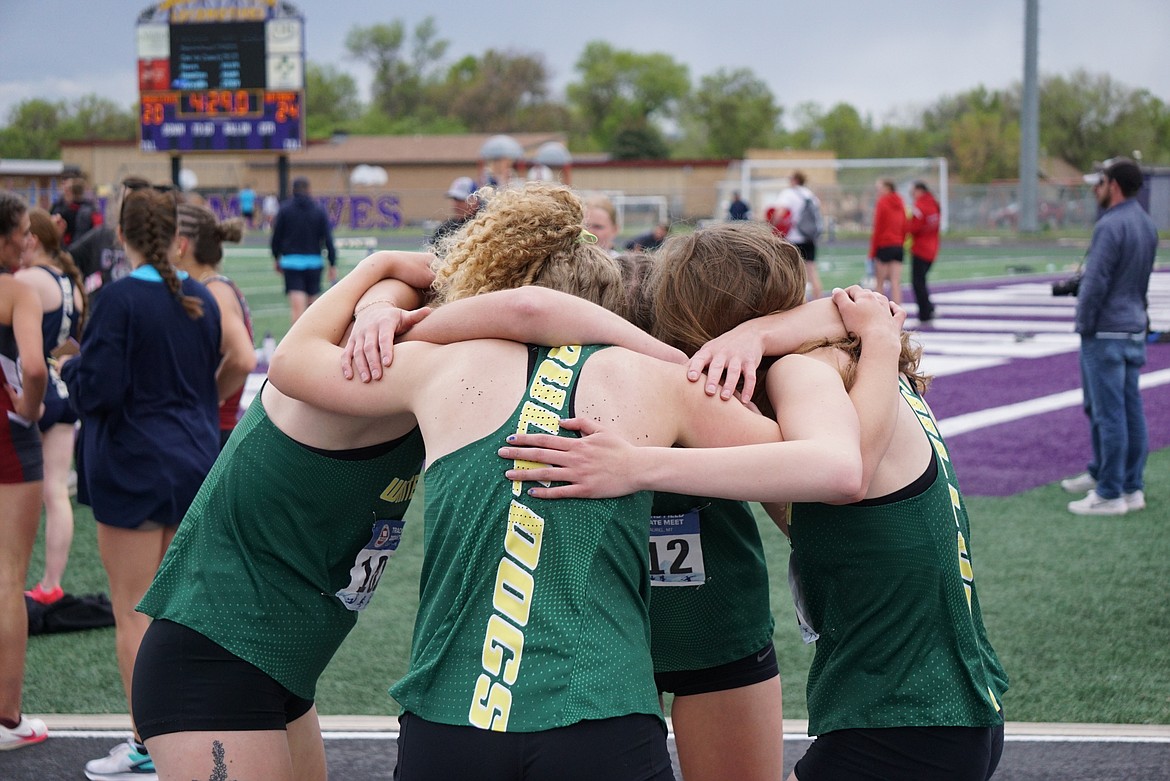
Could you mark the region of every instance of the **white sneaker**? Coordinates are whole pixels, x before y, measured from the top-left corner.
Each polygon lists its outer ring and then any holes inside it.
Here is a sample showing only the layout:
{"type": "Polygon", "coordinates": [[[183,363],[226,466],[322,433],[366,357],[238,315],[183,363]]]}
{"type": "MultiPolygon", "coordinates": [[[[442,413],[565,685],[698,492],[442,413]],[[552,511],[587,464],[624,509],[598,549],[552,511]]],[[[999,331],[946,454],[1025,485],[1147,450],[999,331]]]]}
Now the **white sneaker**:
{"type": "Polygon", "coordinates": [[[1087,471],[1078,475],[1060,481],[1061,488],[1069,493],[1080,494],[1092,490],[1096,488],[1097,482],[1087,471]]]}
{"type": "Polygon", "coordinates": [[[1123,495],[1128,511],[1132,512],[1142,510],[1146,508],[1146,503],[1143,490],[1139,490],[1133,492],[1127,493],[1123,495]]]}
{"type": "Polygon", "coordinates": [[[106,757],[86,762],[85,775],[91,781],[158,781],[153,761],[148,753],[141,753],[132,739],[114,747],[106,757]]]}
{"type": "Polygon", "coordinates": [[[47,738],[47,729],[45,724],[42,720],[28,717],[22,714],[19,722],[16,727],[10,729],[0,725],[0,750],[10,750],[42,742],[47,738]]]}
{"type": "Polygon", "coordinates": [[[1090,490],[1083,499],[1068,503],[1068,510],[1073,514],[1082,515],[1119,516],[1129,511],[1125,498],[1119,497],[1112,499],[1105,499],[1099,496],[1094,490],[1090,490]]]}

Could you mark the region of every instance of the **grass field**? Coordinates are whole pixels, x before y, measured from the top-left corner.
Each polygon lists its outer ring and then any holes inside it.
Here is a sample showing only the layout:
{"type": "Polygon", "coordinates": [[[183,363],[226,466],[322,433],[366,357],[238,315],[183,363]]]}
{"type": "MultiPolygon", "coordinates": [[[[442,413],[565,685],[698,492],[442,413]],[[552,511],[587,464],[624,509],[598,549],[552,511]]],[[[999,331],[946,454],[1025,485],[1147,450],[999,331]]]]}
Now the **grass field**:
{"type": "MultiPolygon", "coordinates": [[[[1052,242],[991,246],[960,244],[949,245],[945,243],[930,277],[932,283],[952,280],[1061,272],[1074,269],[1084,255],[1084,249],[1075,245],[1065,246],[1052,242]]],[[[266,332],[279,340],[288,329],[288,310],[282,287],[281,277],[274,272],[271,256],[258,233],[250,238],[244,247],[228,247],[223,272],[235,280],[245,294],[253,314],[255,338],[258,346],[266,332]]],[[[818,266],[825,289],[858,283],[863,275],[865,254],[869,246],[861,240],[844,241],[818,246],[818,266]]],[[[378,236],[379,249],[419,250],[426,238],[421,230],[407,230],[378,236]]],[[[362,250],[339,250],[340,274],[351,268],[365,255],[362,250]]],[[[903,274],[909,298],[909,264],[903,274]]]]}
{"type": "MultiPolygon", "coordinates": [[[[1010,721],[1170,723],[1170,601],[1165,598],[1165,563],[1170,560],[1170,524],[1162,497],[1170,496],[1170,449],[1151,455],[1147,470],[1147,493],[1152,499],[1150,509],[1121,518],[1072,518],[1064,508],[1068,497],[1056,486],[1045,486],[1012,498],[970,498],[975,572],[989,634],[1011,677],[1011,689],[1003,701],[1010,721]]],[[[421,496],[410,510],[402,543],[370,607],[323,676],[317,699],[322,714],[395,714],[395,706],[384,690],[406,670],[421,558],[421,496]]],[[[125,712],[125,706],[115,664],[112,629],[30,638],[24,706],[31,713],[125,712]]],[[[805,718],[804,685],[813,647],[802,645],[793,619],[786,579],[788,544],[769,521],[760,521],[771,572],[773,611],[777,617],[776,646],[784,682],[786,717],[805,718]]],[[[65,585],[72,594],[106,590],[96,550],[95,525],[87,508],[79,508],[75,541],[65,585]]],[[[39,542],[32,571],[39,574],[39,542]]]]}
{"type": "MultiPolygon", "coordinates": [[[[1165,563],[1170,560],[1170,518],[1164,499],[1170,496],[1170,449],[1152,454],[1146,471],[1150,510],[1120,519],[1073,519],[1064,509],[1068,497],[1056,486],[1045,486],[1012,498],[970,498],[976,576],[989,632],[1013,681],[1004,703],[1009,720],[1170,724],[1170,602],[1165,595],[1165,563]]],[[[317,701],[322,714],[391,714],[397,711],[384,689],[406,670],[421,561],[421,495],[412,507],[401,546],[372,605],[322,678],[317,701]]],[[[113,629],[30,638],[24,705],[30,713],[114,713],[126,710],[114,658],[113,629]]],[[[1060,271],[1077,265],[1083,248],[1032,244],[996,247],[945,245],[931,281],[1060,271]]],[[[802,645],[792,617],[786,579],[788,544],[768,520],[760,520],[772,576],[778,657],[785,684],[785,712],[789,718],[805,718],[804,684],[813,649],[802,645]]],[[[240,283],[254,311],[257,341],[268,331],[278,338],[287,330],[287,308],[270,258],[255,236],[255,245],[230,249],[224,270],[240,283]]],[[[94,522],[87,508],[79,507],[72,556],[65,580],[66,590],[78,594],[108,589],[96,550],[94,522]]],[[[820,264],[826,287],[851,284],[861,277],[865,248],[859,241],[820,247],[820,264]]],[[[380,239],[381,248],[418,249],[423,234],[404,233],[380,239]]],[[[28,583],[39,577],[42,553],[39,539],[28,583]]],[[[343,271],[361,259],[361,251],[344,251],[341,264],[343,271]]]]}

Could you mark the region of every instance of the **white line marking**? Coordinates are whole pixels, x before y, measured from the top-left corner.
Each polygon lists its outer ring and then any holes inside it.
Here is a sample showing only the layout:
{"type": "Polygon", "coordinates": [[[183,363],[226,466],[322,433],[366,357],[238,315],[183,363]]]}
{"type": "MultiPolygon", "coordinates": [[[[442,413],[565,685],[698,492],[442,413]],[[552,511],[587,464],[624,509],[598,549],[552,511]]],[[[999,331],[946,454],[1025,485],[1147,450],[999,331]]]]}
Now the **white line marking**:
{"type": "MultiPolygon", "coordinates": [[[[1150,736],[1118,736],[1108,735],[1102,736],[1080,735],[1017,735],[1007,734],[1004,741],[1024,743],[1032,742],[1041,743],[1099,743],[1170,744],[1170,737],[1150,736]]],[[[399,730],[385,730],[381,731],[322,731],[322,737],[326,740],[360,740],[383,741],[398,740],[399,730]]],[[[52,729],[50,735],[50,739],[95,739],[99,738],[124,739],[130,736],[130,731],[110,730],[82,730],[52,729]]],[[[784,733],[784,741],[810,741],[810,736],[798,733],[784,733]]],[[[672,732],[670,739],[675,739],[672,732]]]]}
{"type": "MultiPolygon", "coordinates": [[[[1000,407],[965,414],[939,420],[939,429],[944,436],[952,436],[1036,415],[1082,404],[1082,393],[1080,389],[1076,389],[1000,407]]],[[[1139,381],[1139,388],[1146,389],[1170,383],[1170,368],[1142,375],[1139,381]]]]}

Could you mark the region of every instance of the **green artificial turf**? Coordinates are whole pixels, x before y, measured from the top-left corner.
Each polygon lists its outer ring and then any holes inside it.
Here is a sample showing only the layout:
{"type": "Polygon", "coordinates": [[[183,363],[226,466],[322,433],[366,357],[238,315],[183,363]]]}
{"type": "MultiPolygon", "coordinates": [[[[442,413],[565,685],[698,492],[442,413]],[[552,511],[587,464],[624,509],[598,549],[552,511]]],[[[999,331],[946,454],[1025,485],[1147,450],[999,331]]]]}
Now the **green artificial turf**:
{"type": "MultiPolygon", "coordinates": [[[[1009,720],[1170,724],[1170,601],[1165,592],[1165,566],[1170,560],[1170,449],[1152,454],[1146,471],[1148,510],[1118,518],[1079,518],[1066,513],[1067,496],[1054,484],[1008,498],[969,498],[976,581],[989,633],[1012,680],[1004,705],[1009,720]]],[[[322,678],[317,701],[322,714],[396,714],[385,688],[406,670],[421,558],[421,490],[409,514],[401,546],[371,605],[322,678]]],[[[30,638],[23,707],[30,713],[126,712],[114,658],[112,629],[30,638]]],[[[1078,264],[1083,247],[1030,243],[1008,246],[974,246],[944,238],[943,249],[931,275],[932,284],[954,279],[993,278],[1064,271],[1078,264]]],[[[813,648],[802,645],[793,617],[786,579],[788,543],[761,513],[760,519],[772,580],[778,657],[784,681],[786,717],[805,718],[804,687],[813,648]]],[[[228,248],[223,270],[240,284],[253,310],[257,345],[267,331],[280,339],[289,325],[280,279],[259,239],[252,236],[248,246],[228,248]]],[[[72,554],[64,585],[73,594],[107,590],[96,548],[94,522],[87,508],[79,507],[72,554]]],[[[865,246],[856,241],[820,246],[818,264],[826,289],[857,283],[863,271],[865,246]]],[[[423,238],[417,232],[379,236],[380,248],[418,249],[423,238]]],[[[30,586],[40,574],[42,542],[39,538],[29,576],[30,586]]],[[[342,250],[341,272],[353,267],[364,252],[342,250]]]]}
{"type": "MultiPolygon", "coordinates": [[[[1068,495],[1052,484],[1010,498],[969,498],[975,575],[988,631],[1011,677],[1011,689],[1003,701],[1007,716],[1012,721],[1170,723],[1170,603],[1165,594],[1165,568],[1170,556],[1170,449],[1152,454],[1146,471],[1148,510],[1118,518],[1081,518],[1066,513],[1068,495]]],[[[384,690],[406,669],[421,557],[421,491],[411,509],[401,545],[372,603],[320,681],[317,701],[322,714],[395,714],[397,709],[384,690]]],[[[114,659],[112,628],[30,638],[23,707],[30,713],[126,712],[114,659]]],[[[777,618],[776,643],[785,689],[785,716],[805,719],[804,686],[813,648],[802,645],[794,620],[786,581],[788,543],[761,513],[761,524],[773,585],[773,610],[777,618]]],[[[106,589],[96,550],[94,524],[86,508],[78,508],[74,547],[64,586],[73,594],[106,589]]],[[[41,555],[39,541],[29,583],[39,574],[41,555]]]]}

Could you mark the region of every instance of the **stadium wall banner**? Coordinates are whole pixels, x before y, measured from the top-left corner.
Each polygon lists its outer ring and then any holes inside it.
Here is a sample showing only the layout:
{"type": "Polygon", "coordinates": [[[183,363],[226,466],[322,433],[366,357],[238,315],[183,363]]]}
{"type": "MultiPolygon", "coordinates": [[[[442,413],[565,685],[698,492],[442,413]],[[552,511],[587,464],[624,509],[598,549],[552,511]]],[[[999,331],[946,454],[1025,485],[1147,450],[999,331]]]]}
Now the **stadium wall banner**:
{"type": "MultiPolygon", "coordinates": [[[[321,196],[314,199],[326,210],[332,229],[343,228],[360,231],[369,230],[385,230],[401,228],[404,222],[398,195],[390,193],[378,195],[347,195],[321,196]]],[[[241,215],[237,195],[223,196],[213,194],[206,196],[206,205],[222,219],[241,215]]]]}

